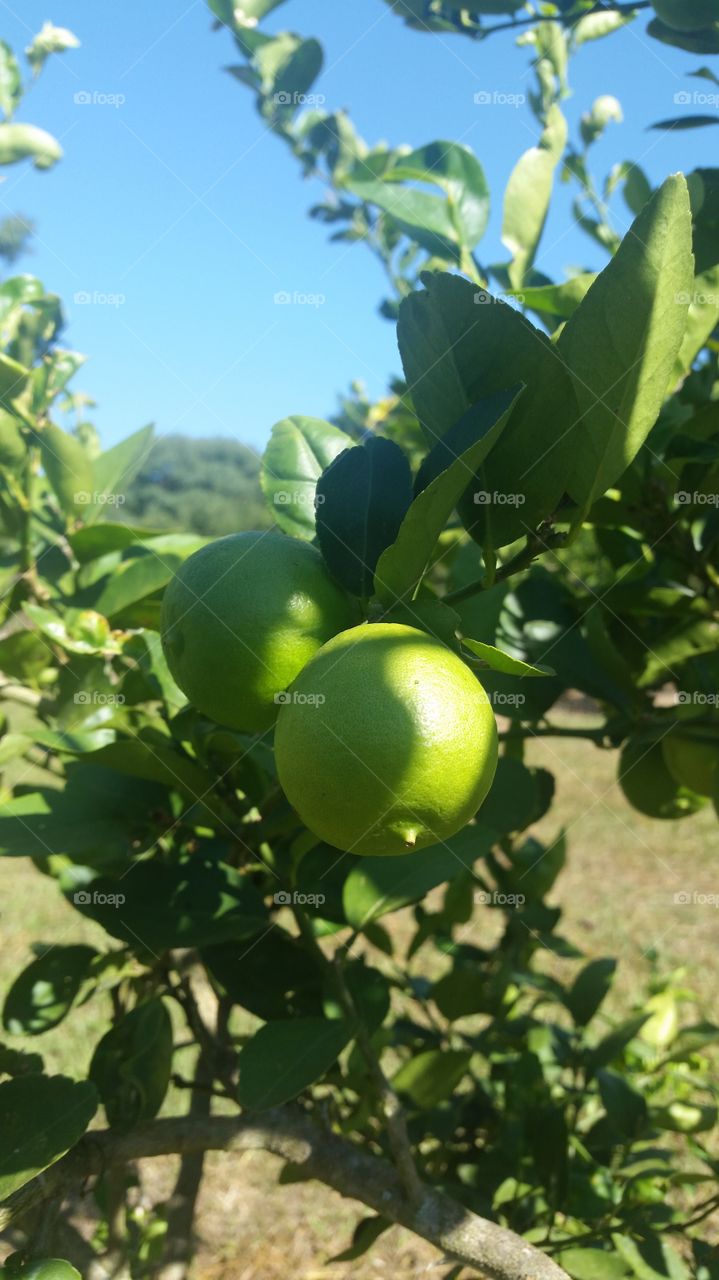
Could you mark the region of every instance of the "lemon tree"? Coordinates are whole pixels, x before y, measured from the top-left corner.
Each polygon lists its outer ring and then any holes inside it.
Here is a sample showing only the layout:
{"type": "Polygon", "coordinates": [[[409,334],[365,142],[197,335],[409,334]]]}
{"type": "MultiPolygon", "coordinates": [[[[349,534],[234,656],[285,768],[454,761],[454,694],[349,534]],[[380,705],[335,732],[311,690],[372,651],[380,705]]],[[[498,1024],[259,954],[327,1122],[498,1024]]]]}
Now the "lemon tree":
{"type": "MultiPolygon", "coordinates": [[[[0,1045],[0,1255],[7,1280],[94,1280],[95,1274],[181,1280],[192,1274],[203,1153],[242,1151],[262,1146],[285,1163],[281,1184],[314,1178],[365,1208],[351,1240],[332,1241],[335,1262],[354,1264],[396,1223],[432,1241],[448,1271],[523,1280],[715,1280],[717,1074],[715,1014],[688,1004],[689,974],[668,972],[655,936],[634,939],[653,960],[615,988],[616,959],[594,953],[593,934],[565,936],[557,886],[568,858],[597,875],[571,824],[561,831],[554,800],[564,781],[560,765],[536,766],[533,740],[576,738],[612,755],[617,783],[600,802],[652,864],[652,821],[681,822],[687,834],[714,819],[719,751],[719,170],[709,166],[656,179],[628,160],[603,171],[599,142],[621,111],[613,92],[585,104],[576,130],[565,113],[574,52],[596,40],[630,39],[637,59],[657,41],[707,59],[719,48],[713,4],[574,2],[541,5],[392,0],[385,17],[423,33],[439,58],[462,40],[473,57],[519,30],[517,87],[527,94],[533,141],[513,162],[497,237],[482,160],[463,139],[371,145],[344,110],[306,102],[324,62],[319,40],[277,27],[283,0],[208,0],[218,38],[233,42],[235,81],[252,93],[265,125],[328,190],[312,210],[354,254],[370,246],[390,282],[380,312],[397,327],[398,375],[377,404],[353,386],[332,423],[295,413],[270,427],[261,476],[269,526],[209,541],[190,530],[156,531],[123,519],[117,499],[147,464],[149,428],[103,450],[75,380],[83,358],[63,347],[61,304],[29,273],[0,281],[0,857],[26,858],[58,893],[63,927],[30,947],[2,998],[0,1045]],[[541,240],[560,180],[573,194],[572,221],[588,235],[582,270],[557,280],[545,274],[541,240]],[[176,1183],[160,1202],[146,1161],[177,1155],[176,1183]],[[93,1221],[82,1242],[62,1215],[91,1184],[82,1208],[93,1221]],[[66,1035],[68,1075],[56,1072],[55,1045],[66,1035]],[[579,693],[592,718],[566,714],[579,693]]],[[[51,134],[15,120],[26,83],[14,50],[0,41],[0,163],[50,164],[60,153],[51,134]]],[[[48,22],[26,51],[33,75],[75,37],[48,22]]],[[[686,923],[698,893],[688,885],[674,899],[686,923]]],[[[716,123],[685,115],[658,127],[687,129],[716,123]]],[[[617,890],[600,876],[593,888],[601,908],[617,890]]]]}

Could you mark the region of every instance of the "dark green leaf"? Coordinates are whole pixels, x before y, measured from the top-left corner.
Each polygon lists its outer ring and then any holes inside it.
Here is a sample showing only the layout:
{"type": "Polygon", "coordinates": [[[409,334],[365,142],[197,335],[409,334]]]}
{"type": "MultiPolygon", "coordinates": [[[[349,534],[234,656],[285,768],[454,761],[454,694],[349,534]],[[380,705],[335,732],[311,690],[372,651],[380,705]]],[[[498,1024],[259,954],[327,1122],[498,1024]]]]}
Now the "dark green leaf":
{"type": "Polygon", "coordinates": [[[114,1127],[130,1128],[142,1121],[152,1119],[160,1109],[169,1085],[172,1065],[173,1047],[172,1023],[162,999],[154,998],[139,1005],[121,1017],[98,1043],[90,1067],[89,1076],[97,1088],[104,1106],[109,1124],[114,1127]]]}
{"type": "Polygon", "coordinates": [[[347,590],[360,597],[369,597],[373,592],[374,572],[381,553],[394,542],[403,519],[412,501],[411,473],[406,456],[394,442],[381,437],[372,437],[362,444],[341,453],[323,473],[317,483],[316,529],[318,542],[326,563],[334,576],[347,590]]]}
{"type": "Polygon", "coordinates": [[[609,958],[600,958],[589,963],[578,975],[565,998],[565,1003],[571,1014],[576,1026],[586,1026],[594,1016],[610,990],[616,970],[616,960],[609,958]]]}
{"type": "Polygon", "coordinates": [[[339,1020],[327,1020],[320,1018],[301,1018],[288,1021],[270,1022],[263,1026],[241,1050],[238,1061],[240,1076],[238,1096],[241,1105],[253,1110],[267,1109],[288,1101],[326,1074],[350,1039],[352,1032],[350,1024],[339,1020]]]}
{"type": "Polygon", "coordinates": [[[643,1096],[634,1089],[622,1075],[602,1069],[597,1074],[601,1098],[611,1124],[625,1137],[633,1140],[639,1137],[647,1119],[647,1105],[643,1096]]]}
{"type": "Polygon", "coordinates": [[[87,1081],[77,1082],[59,1075],[49,1077],[32,1074],[0,1083],[0,1201],[7,1199],[12,1193],[54,1162],[79,1141],[96,1111],[97,1095],[94,1086],[87,1081]]]}
{"type": "Polygon", "coordinates": [[[439,1049],[422,1052],[402,1066],[392,1079],[392,1086],[398,1093],[407,1095],[419,1109],[432,1109],[452,1094],[466,1073],[472,1056],[470,1051],[444,1049],[439,1049]]]}
{"type": "Polygon", "coordinates": [[[474,422],[477,438],[414,499],[400,527],[396,541],[380,558],[375,575],[375,589],[382,600],[393,603],[415,594],[430,566],[439,536],[467,486],[467,479],[495,448],[507,425],[515,405],[522,393],[522,386],[516,386],[491,396],[473,406],[474,422]]]}

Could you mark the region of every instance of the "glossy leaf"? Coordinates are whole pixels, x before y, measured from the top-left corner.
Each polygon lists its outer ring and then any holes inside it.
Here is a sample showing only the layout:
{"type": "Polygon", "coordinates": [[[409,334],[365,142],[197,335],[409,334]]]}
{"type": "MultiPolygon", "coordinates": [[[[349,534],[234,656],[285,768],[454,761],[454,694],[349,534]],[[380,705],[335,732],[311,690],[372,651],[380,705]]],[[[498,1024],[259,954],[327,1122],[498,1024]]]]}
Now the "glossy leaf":
{"type": "Polygon", "coordinates": [[[510,418],[513,409],[522,391],[522,387],[515,385],[508,390],[486,397],[472,408],[473,443],[464,449],[413,501],[400,527],[395,543],[380,557],[375,576],[375,588],[380,598],[390,604],[415,595],[431,563],[438,539],[449,517],[466,489],[468,480],[496,446],[510,418]]]}
{"type": "Polygon", "coordinates": [[[377,562],[383,551],[394,542],[403,519],[412,501],[411,472],[406,456],[396,444],[381,437],[372,437],[365,442],[340,454],[323,473],[317,484],[317,508],[316,519],[317,539],[325,561],[335,579],[349,591],[360,597],[368,597],[373,593],[374,575],[377,562]]]}
{"type": "Polygon", "coordinates": [[[488,847],[488,836],[484,829],[469,827],[453,839],[420,851],[409,858],[364,857],[353,866],[345,883],[343,895],[345,914],[348,922],[356,929],[362,929],[366,924],[421,898],[432,888],[453,878],[483,854],[488,847]]]}
{"type": "Polygon", "coordinates": [[[476,484],[470,484],[459,508],[463,521],[480,543],[488,539],[497,549],[516,539],[555,510],[565,490],[573,460],[577,410],[569,374],[549,339],[512,307],[457,276],[437,273],[425,277],[426,290],[413,293],[401,303],[398,336],[405,374],[422,428],[430,443],[445,435],[476,402],[523,382],[526,387],[509,420],[500,441],[485,460],[476,484]]]}
{"type": "Polygon", "coordinates": [[[95,1113],[98,1099],[94,1086],[87,1081],[77,1082],[60,1075],[50,1076],[32,1074],[0,1083],[0,1201],[5,1200],[15,1191],[52,1164],[80,1140],[95,1113]]]}
{"type": "Polygon", "coordinates": [[[263,1110],[287,1102],[326,1074],[351,1038],[351,1026],[347,1022],[317,1018],[297,1018],[289,1021],[271,1022],[264,1025],[241,1050],[238,1060],[240,1077],[238,1098],[241,1105],[251,1110],[263,1110]]]}
{"type": "Polygon", "coordinates": [[[565,1002],[577,1026],[586,1026],[592,1019],[609,992],[616,970],[616,961],[608,958],[600,958],[589,963],[579,974],[565,997],[565,1002]]]}
{"type": "Polygon", "coordinates": [[[261,484],[265,497],[277,522],[287,533],[309,540],[315,537],[315,496],[317,481],[322,473],[336,457],[352,443],[351,438],[334,426],[319,419],[295,416],[281,420],[273,426],[270,439],[262,459],[261,484]]]}
{"type": "Polygon", "coordinates": [[[489,192],[482,167],[470,149],[458,143],[437,141],[398,158],[377,177],[363,159],[356,163],[346,183],[349,190],[366,202],[375,205],[389,215],[402,230],[430,253],[449,254],[459,260],[479,242],[486,228],[489,211],[489,192]],[[444,194],[439,197],[405,184],[416,181],[439,186],[444,194]]]}
{"type": "Polygon", "coordinates": [[[124,497],[126,489],[137,472],[146,460],[152,444],[154,428],[151,424],[135,432],[108,450],[104,451],[93,463],[94,487],[98,495],[97,508],[98,513],[108,504],[102,499],[124,497]]]}
{"type": "Polygon", "coordinates": [[[679,176],[668,179],[640,214],[611,263],[604,269],[567,323],[559,339],[558,347],[572,373],[581,419],[568,490],[583,513],[619,477],[633,459],[656,420],[684,334],[693,274],[689,201],[685,178],[679,176]]]}
{"type": "Polygon", "coordinates": [[[520,288],[537,252],[549,209],[556,167],[566,144],[567,125],[556,104],[551,108],[549,122],[538,145],[523,153],[511,174],[505,191],[502,241],[512,254],[509,275],[510,282],[515,289],[520,288]]]}
{"type": "Polygon", "coordinates": [[[481,659],[486,666],[494,670],[519,677],[541,677],[552,676],[556,674],[552,668],[532,665],[510,655],[491,645],[463,637],[462,646],[481,659]]]}

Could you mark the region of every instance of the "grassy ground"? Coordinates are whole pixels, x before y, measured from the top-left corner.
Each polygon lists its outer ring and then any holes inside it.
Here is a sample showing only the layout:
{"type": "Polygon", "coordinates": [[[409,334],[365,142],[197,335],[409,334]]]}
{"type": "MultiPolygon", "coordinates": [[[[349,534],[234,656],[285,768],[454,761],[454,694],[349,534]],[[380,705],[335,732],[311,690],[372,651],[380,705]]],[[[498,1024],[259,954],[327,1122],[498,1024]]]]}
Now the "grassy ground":
{"type": "MultiPolygon", "coordinates": [[[[564,934],[591,957],[610,954],[620,959],[615,1011],[628,1012],[644,987],[655,952],[662,972],[683,966],[700,1015],[717,1020],[715,953],[719,911],[706,903],[676,903],[674,894],[719,895],[716,816],[707,810],[678,824],[647,821],[629,807],[615,782],[616,753],[603,752],[585,741],[545,739],[530,744],[528,761],[548,767],[557,778],[556,804],[534,833],[549,841],[564,827],[569,845],[568,863],[551,896],[564,910],[564,934]]],[[[346,1246],[362,1210],[314,1184],[277,1187],[278,1162],[260,1152],[239,1158],[209,1157],[199,1222],[203,1244],[196,1268],[197,1280],[277,1280],[290,1274],[300,1280],[369,1280],[381,1276],[417,1276],[437,1266],[437,1253],[397,1228],[387,1233],[362,1263],[325,1265],[327,1259],[346,1246]]],[[[0,996],[30,955],[30,943],[38,937],[48,942],[102,941],[100,932],[59,899],[54,885],[23,860],[4,860],[0,964],[0,996]]],[[[50,1069],[81,1075],[102,1027],[103,1009],[96,1001],[72,1014],[72,1021],[35,1042],[50,1069]]],[[[172,1184],[173,1162],[164,1160],[149,1170],[151,1194],[165,1195],[172,1184]]],[[[548,968],[568,963],[547,955],[548,968]]],[[[574,716],[564,724],[593,723],[574,716]]],[[[480,928],[479,914],[469,929],[480,928]]],[[[402,932],[401,912],[395,926],[402,932]]]]}

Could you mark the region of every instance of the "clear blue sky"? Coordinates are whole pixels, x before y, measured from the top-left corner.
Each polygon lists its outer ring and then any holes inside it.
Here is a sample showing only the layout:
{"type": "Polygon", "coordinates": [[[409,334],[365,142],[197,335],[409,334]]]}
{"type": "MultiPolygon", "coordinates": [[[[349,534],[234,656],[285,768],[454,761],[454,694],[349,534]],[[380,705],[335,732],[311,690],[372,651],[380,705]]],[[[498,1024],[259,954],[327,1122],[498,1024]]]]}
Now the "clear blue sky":
{"type": "MultiPolygon", "coordinates": [[[[82,48],[51,60],[17,117],[41,125],[61,139],[66,158],[48,174],[15,165],[0,188],[3,211],[19,210],[38,220],[39,235],[34,255],[21,264],[67,301],[66,344],[91,356],[74,383],[99,401],[95,417],[106,445],[153,419],[161,432],[233,436],[261,448],[274,421],[292,412],[326,417],[336,405],[336,393],[358,377],[378,396],[399,366],[393,327],[375,313],[384,289],[383,275],[362,246],[329,245],[325,228],[307,218],[306,209],[321,196],[321,184],[302,180],[293,157],[264,127],[246,90],[221,69],[236,58],[228,32],[213,33],[205,0],[58,1],[50,13],[45,0],[1,0],[0,35],[21,49],[46,18],[75,30],[82,48]],[[323,306],[277,306],[273,296],[279,291],[325,295],[323,306]],[[125,95],[122,106],[76,103],[75,94],[125,95]],[[124,295],[122,305],[81,304],[75,294],[124,295]]],[[[471,144],[485,168],[494,200],[490,228],[478,252],[482,261],[501,261],[501,194],[515,160],[537,137],[529,107],[475,106],[475,92],[526,93],[529,50],[516,50],[509,34],[479,46],[461,37],[438,38],[408,31],[382,0],[291,0],[273,16],[273,26],[319,36],[326,49],[326,68],[317,87],[330,108],[346,107],[366,139],[421,144],[439,137],[471,144]]],[[[573,63],[573,96],[565,105],[572,127],[598,94],[615,94],[626,116],[595,149],[594,164],[601,178],[615,159],[640,159],[653,183],[673,171],[711,162],[712,131],[665,134],[646,131],[650,122],[678,114],[673,94],[712,86],[685,78],[702,60],[645,38],[646,15],[618,35],[586,46],[573,63]]],[[[602,256],[580,232],[567,230],[569,193],[563,190],[546,230],[539,266],[558,279],[566,266],[597,267],[602,256]]],[[[613,201],[621,229],[629,219],[620,196],[613,201]]]]}

